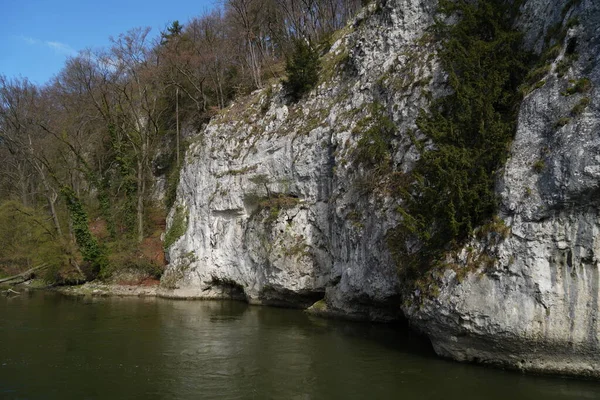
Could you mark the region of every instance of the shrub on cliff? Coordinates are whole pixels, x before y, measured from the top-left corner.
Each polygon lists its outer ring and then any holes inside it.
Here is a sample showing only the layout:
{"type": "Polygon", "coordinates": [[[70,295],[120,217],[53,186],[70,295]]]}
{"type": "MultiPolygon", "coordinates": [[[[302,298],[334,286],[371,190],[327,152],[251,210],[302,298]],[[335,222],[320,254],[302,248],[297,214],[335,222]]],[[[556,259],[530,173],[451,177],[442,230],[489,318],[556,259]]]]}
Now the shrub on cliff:
{"type": "Polygon", "coordinates": [[[395,253],[402,257],[402,264],[414,273],[428,269],[444,252],[461,244],[476,228],[491,219],[497,209],[497,200],[494,189],[495,180],[508,155],[508,148],[516,130],[517,114],[521,96],[517,89],[527,74],[530,54],[523,50],[520,33],[512,28],[513,17],[507,3],[501,0],[480,0],[476,2],[440,0],[442,15],[459,17],[456,24],[438,23],[435,30],[441,41],[439,58],[448,76],[448,84],[452,90],[452,94],[433,101],[428,112],[422,111],[417,121],[418,128],[427,137],[430,147],[415,141],[422,155],[412,175],[412,184],[403,192],[404,206],[401,210],[404,220],[393,236],[395,253]],[[418,251],[404,249],[405,242],[420,243],[418,251]]]}
{"type": "Polygon", "coordinates": [[[294,51],[291,57],[287,57],[286,66],[287,78],[283,83],[284,89],[293,101],[297,101],[306,93],[316,86],[318,82],[320,68],[320,64],[318,52],[310,43],[304,40],[296,40],[294,46],[294,51]]]}

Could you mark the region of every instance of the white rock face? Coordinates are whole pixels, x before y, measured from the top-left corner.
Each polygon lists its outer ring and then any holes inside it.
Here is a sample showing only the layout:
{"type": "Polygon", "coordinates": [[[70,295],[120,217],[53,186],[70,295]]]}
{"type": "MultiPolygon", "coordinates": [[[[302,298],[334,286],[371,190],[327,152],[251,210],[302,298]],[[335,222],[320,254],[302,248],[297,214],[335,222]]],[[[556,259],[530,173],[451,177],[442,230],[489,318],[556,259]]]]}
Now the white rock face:
{"type": "MultiPolygon", "coordinates": [[[[415,44],[432,21],[432,1],[396,0],[376,13],[374,6],[359,15],[344,37],[335,43],[323,62],[323,76],[332,76],[298,104],[286,104],[278,86],[259,91],[229,108],[200,134],[188,153],[179,188],[176,206],[188,213],[187,231],[169,250],[169,267],[163,279],[162,292],[166,296],[204,298],[242,296],[255,303],[291,305],[305,307],[326,296],[329,313],[359,318],[384,319],[397,318],[400,313],[398,279],[386,245],[386,231],[395,224],[394,201],[369,192],[370,173],[352,162],[361,130],[370,127],[366,122],[374,103],[381,103],[398,124],[399,139],[390,145],[397,149],[410,148],[410,139],[401,133],[413,127],[419,108],[427,104],[422,88],[401,74],[412,73],[415,80],[432,76],[435,65],[419,56],[431,53],[427,48],[417,48],[415,44]],[[391,83],[403,86],[397,91],[385,86],[391,83]]],[[[414,151],[394,151],[401,169],[409,170],[416,157],[414,151]]]]}
{"type": "Polygon", "coordinates": [[[440,285],[438,297],[406,310],[414,324],[429,335],[438,353],[455,359],[497,364],[524,370],[600,376],[600,332],[598,324],[600,233],[600,103],[598,99],[600,84],[600,9],[599,2],[583,1],[564,16],[561,3],[545,1],[526,1],[521,25],[529,44],[540,49],[539,38],[543,38],[547,27],[577,15],[580,23],[568,31],[561,54],[544,80],[546,84],[527,96],[521,106],[518,129],[498,192],[501,199],[502,217],[510,230],[509,236],[498,244],[475,240],[469,244],[473,249],[486,249],[495,259],[494,266],[471,273],[461,280],[453,271],[447,271],[440,285]],[[556,69],[570,44],[576,44],[575,52],[580,55],[563,78],[557,76],[556,69]],[[566,89],[583,76],[591,80],[593,86],[589,92],[566,95],[566,89]],[[571,110],[586,97],[591,103],[578,115],[571,110]]]}
{"type": "Polygon", "coordinates": [[[390,144],[396,171],[409,172],[418,156],[406,132],[414,128],[419,109],[426,106],[429,98],[444,95],[444,74],[439,71],[432,45],[424,34],[433,21],[435,0],[389,0],[378,10],[365,10],[332,47],[323,64],[325,82],[298,104],[287,104],[278,85],[256,92],[228,108],[199,135],[188,153],[170,223],[177,207],[189,217],[185,233],[169,250],[169,265],[160,290],[164,296],[200,298],[240,297],[256,303],[305,307],[321,299],[314,309],[320,313],[384,320],[406,315],[413,325],[429,335],[439,355],[528,370],[600,376],[600,354],[598,321],[600,241],[600,2],[583,0],[563,14],[563,1],[525,0],[519,24],[528,47],[540,53],[549,27],[578,15],[579,23],[569,28],[560,54],[541,85],[523,100],[510,158],[496,189],[501,200],[501,216],[509,231],[505,238],[493,232],[482,239],[473,239],[459,257],[465,264],[463,272],[447,270],[439,280],[436,298],[426,298],[420,293],[401,293],[397,272],[386,245],[387,231],[397,224],[396,203],[381,187],[373,188],[374,171],[354,162],[361,134],[371,126],[372,104],[380,104],[396,125],[396,134],[390,144]],[[588,77],[593,85],[587,93],[564,94],[571,81],[588,77]],[[470,265],[465,261],[473,251],[491,257],[493,265],[470,265]],[[568,51],[580,54],[560,78],[556,70],[568,51]],[[573,110],[585,97],[590,101],[579,114],[573,110]]]}

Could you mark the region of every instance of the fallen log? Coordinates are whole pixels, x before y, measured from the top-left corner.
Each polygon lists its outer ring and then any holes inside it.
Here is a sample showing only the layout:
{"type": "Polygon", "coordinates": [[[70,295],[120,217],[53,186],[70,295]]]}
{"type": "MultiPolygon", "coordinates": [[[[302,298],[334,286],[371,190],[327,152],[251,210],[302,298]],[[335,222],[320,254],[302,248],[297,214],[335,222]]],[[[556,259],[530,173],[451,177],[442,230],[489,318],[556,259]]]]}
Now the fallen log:
{"type": "Polygon", "coordinates": [[[0,278],[0,283],[4,283],[13,281],[19,279],[23,282],[29,280],[32,276],[34,272],[48,267],[47,263],[42,265],[32,268],[26,271],[13,276],[1,279],[0,278]]]}

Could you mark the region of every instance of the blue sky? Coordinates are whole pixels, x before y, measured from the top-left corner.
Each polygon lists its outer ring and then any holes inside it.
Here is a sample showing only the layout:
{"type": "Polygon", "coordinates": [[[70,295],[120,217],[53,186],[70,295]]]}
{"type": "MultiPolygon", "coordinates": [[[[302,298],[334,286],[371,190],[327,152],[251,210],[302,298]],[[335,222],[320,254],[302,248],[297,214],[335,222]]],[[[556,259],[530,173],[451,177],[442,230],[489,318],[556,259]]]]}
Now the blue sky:
{"type": "Polygon", "coordinates": [[[44,84],[53,76],[59,72],[68,56],[74,55],[81,49],[103,47],[108,45],[110,36],[116,37],[132,28],[148,26],[152,28],[151,36],[155,36],[171,22],[177,20],[184,24],[188,19],[200,15],[216,6],[219,0],[179,0],[175,1],[137,0],[105,0],[99,1],[77,0],[0,0],[0,12],[2,19],[0,26],[0,73],[9,77],[25,77],[37,84],[44,84]]]}

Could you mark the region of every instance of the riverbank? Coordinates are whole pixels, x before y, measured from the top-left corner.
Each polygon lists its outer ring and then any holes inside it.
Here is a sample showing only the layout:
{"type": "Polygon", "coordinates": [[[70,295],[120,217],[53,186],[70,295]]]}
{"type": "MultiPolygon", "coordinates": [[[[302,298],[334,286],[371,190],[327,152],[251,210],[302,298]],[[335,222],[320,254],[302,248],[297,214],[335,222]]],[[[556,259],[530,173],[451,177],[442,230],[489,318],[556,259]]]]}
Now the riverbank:
{"type": "Polygon", "coordinates": [[[81,285],[57,287],[52,289],[60,293],[71,296],[96,296],[101,297],[116,296],[125,297],[123,296],[140,297],[153,297],[157,296],[158,288],[158,281],[151,281],[133,285],[131,284],[123,284],[105,283],[93,281],[81,285]]]}
{"type": "MultiPolygon", "coordinates": [[[[8,286],[0,286],[2,293],[6,292],[7,297],[18,297],[28,292],[53,292],[75,298],[105,298],[112,297],[177,299],[182,300],[210,300],[214,301],[243,300],[230,298],[209,298],[173,296],[160,289],[159,280],[146,280],[136,283],[110,283],[95,281],[85,283],[80,285],[52,287],[46,285],[43,281],[34,279],[18,285],[8,286]],[[15,291],[10,293],[5,291],[10,288],[15,291]]],[[[492,369],[502,369],[525,373],[529,375],[539,375],[581,378],[594,380],[595,376],[587,371],[581,370],[574,373],[567,369],[535,368],[515,368],[511,363],[492,363],[479,360],[476,364],[485,364],[485,367],[495,367],[492,369]]],[[[328,310],[324,301],[319,301],[304,310],[305,313],[320,318],[328,320],[341,320],[361,322],[366,320],[348,315],[332,312],[328,310]]],[[[404,330],[414,336],[422,336],[411,328],[406,320],[404,330]]],[[[281,308],[255,302],[241,301],[250,305],[270,306],[268,308],[281,308]]],[[[511,354],[500,354],[497,358],[506,357],[511,357],[511,354]]],[[[467,364],[473,364],[472,360],[461,360],[467,364]]],[[[453,359],[442,354],[441,359],[453,359]]],[[[568,359],[565,354],[564,360],[568,359]]],[[[393,326],[385,323],[383,325],[393,326]]]]}
{"type": "Polygon", "coordinates": [[[149,280],[135,284],[107,283],[95,281],[85,283],[80,285],[66,286],[49,286],[43,281],[38,279],[34,279],[17,285],[8,285],[0,286],[0,290],[4,292],[11,289],[15,295],[30,291],[51,291],[70,296],[81,297],[85,296],[100,297],[118,296],[121,297],[154,297],[158,296],[159,280],[149,280]]]}

